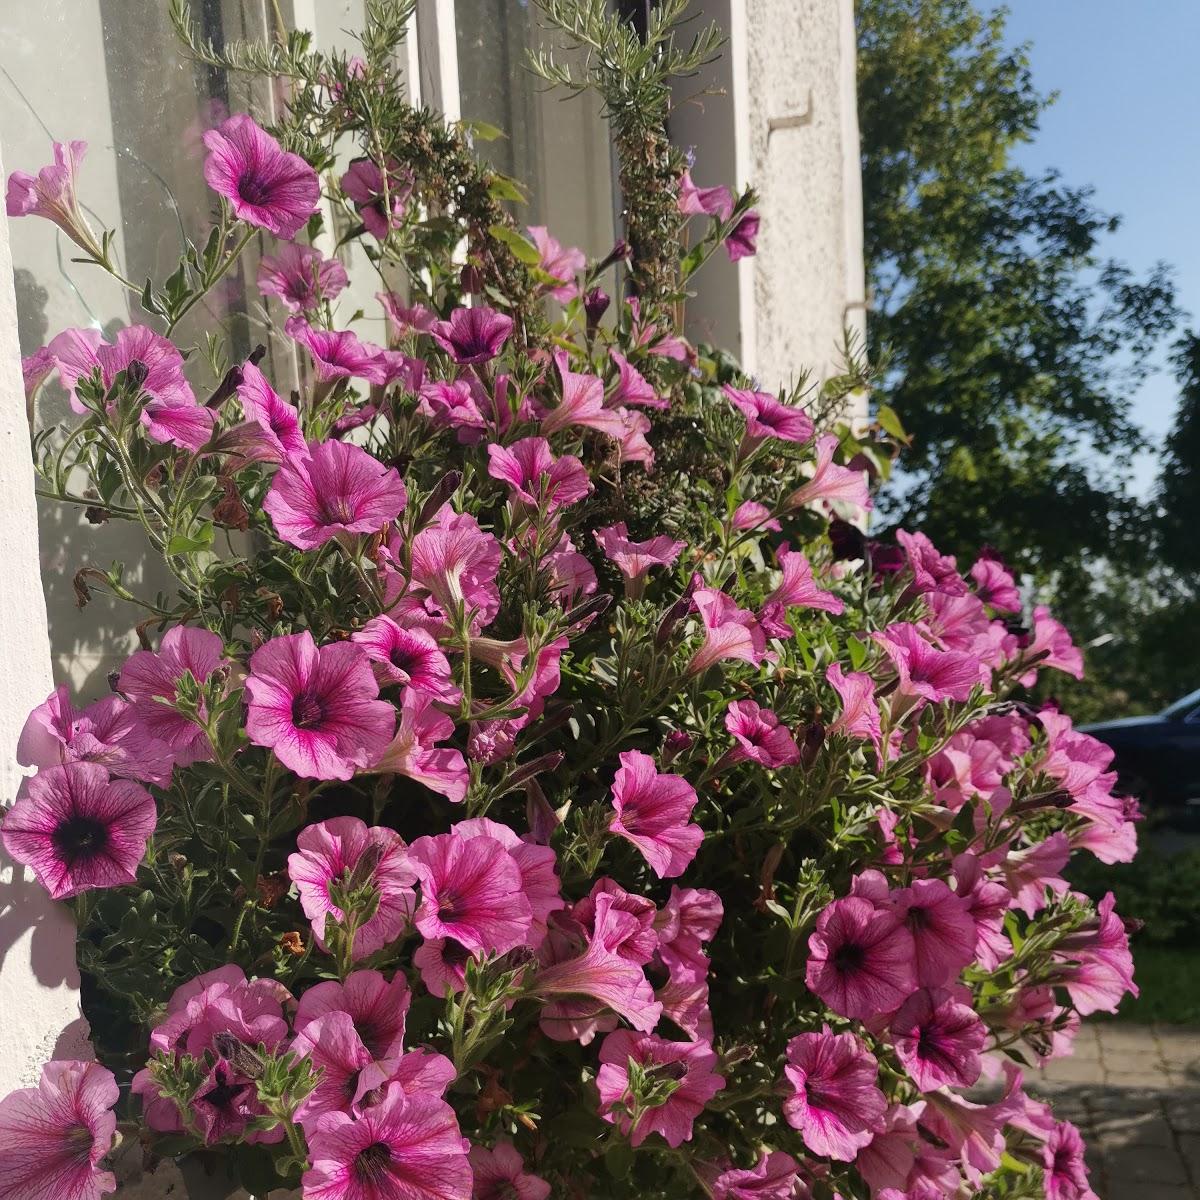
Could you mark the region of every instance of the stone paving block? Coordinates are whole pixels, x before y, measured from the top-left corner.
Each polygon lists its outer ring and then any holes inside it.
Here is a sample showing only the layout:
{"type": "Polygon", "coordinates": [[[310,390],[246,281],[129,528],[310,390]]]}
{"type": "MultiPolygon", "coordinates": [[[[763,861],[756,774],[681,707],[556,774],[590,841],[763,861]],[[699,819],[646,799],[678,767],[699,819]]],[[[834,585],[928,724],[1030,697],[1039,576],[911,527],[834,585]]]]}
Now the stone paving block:
{"type": "Polygon", "coordinates": [[[1200,1133],[1200,1092],[1176,1089],[1164,1095],[1164,1104],[1169,1122],[1174,1130],[1179,1133],[1200,1133]]]}
{"type": "Polygon", "coordinates": [[[1194,1184],[1200,1185],[1200,1134],[1180,1134],[1178,1138],[1179,1148],[1194,1184]]]}
{"type": "Polygon", "coordinates": [[[1098,1116],[1093,1126],[1106,1150],[1111,1146],[1118,1147],[1138,1145],[1173,1150],[1175,1145],[1173,1131],[1160,1111],[1147,1111],[1131,1113],[1112,1112],[1098,1116]]]}
{"type": "Polygon", "coordinates": [[[1093,1190],[1104,1200],[1195,1200],[1196,1193],[1189,1186],[1151,1183],[1137,1185],[1136,1192],[1114,1186],[1104,1190],[1093,1178],[1092,1183],[1093,1190]]]}
{"type": "Polygon", "coordinates": [[[1157,1183],[1188,1187],[1190,1182],[1182,1159],[1177,1151],[1143,1146],[1129,1146],[1110,1151],[1105,1147],[1104,1162],[1110,1193],[1117,1198],[1132,1194],[1121,1192],[1121,1186],[1129,1187],[1138,1186],[1144,1183],[1157,1183]]]}
{"type": "Polygon", "coordinates": [[[1098,1070],[1098,1064],[1094,1061],[1089,1061],[1072,1058],[1050,1060],[1038,1072],[1030,1074],[1030,1080],[1054,1083],[1070,1083],[1079,1084],[1100,1082],[1102,1078],[1098,1070]]]}
{"type": "Polygon", "coordinates": [[[1161,1086],[1151,1088],[1123,1087],[1102,1083],[1098,1083],[1086,1091],[1086,1105],[1093,1111],[1104,1112],[1113,1110],[1131,1112],[1156,1111],[1166,1090],[1161,1086]]]}
{"type": "Polygon", "coordinates": [[[1131,1065],[1129,1069],[1105,1070],[1105,1083],[1109,1088],[1146,1090],[1151,1089],[1164,1091],[1169,1090],[1172,1086],[1168,1073],[1163,1069],[1151,1066],[1138,1068],[1131,1065]]]}

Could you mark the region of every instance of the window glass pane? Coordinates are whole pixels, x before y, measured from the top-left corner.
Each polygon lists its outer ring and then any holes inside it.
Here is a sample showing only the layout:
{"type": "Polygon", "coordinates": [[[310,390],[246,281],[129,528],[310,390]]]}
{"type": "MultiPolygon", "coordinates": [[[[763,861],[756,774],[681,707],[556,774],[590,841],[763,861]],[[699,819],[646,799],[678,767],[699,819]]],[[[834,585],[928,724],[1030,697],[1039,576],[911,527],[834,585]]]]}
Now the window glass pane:
{"type": "MultiPolygon", "coordinates": [[[[114,259],[127,278],[139,284],[150,276],[160,283],[175,269],[186,236],[203,246],[215,212],[215,198],[204,182],[202,134],[234,111],[250,111],[267,121],[275,99],[267,83],[194,64],[184,58],[161,0],[40,0],[33,4],[0,4],[0,133],[5,169],[37,170],[52,160],[51,141],[86,140],[89,148],[80,172],[79,191],[94,227],[115,230],[114,259]]],[[[105,689],[105,677],[137,643],[130,633],[131,610],[98,594],[83,612],[76,610],[72,579],[80,566],[124,561],[131,590],[152,597],[158,589],[174,594],[173,581],[144,558],[142,532],[116,521],[96,528],[79,511],[49,502],[40,507],[43,570],[56,675],[91,697],[105,689]]],[[[67,327],[92,327],[111,337],[125,324],[158,323],[141,311],[137,298],[96,268],[69,262],[77,249],[47,221],[31,218],[10,221],[22,354],[30,354],[67,327]]],[[[193,0],[193,16],[213,42],[267,36],[276,14],[313,30],[320,46],[350,48],[346,30],[362,27],[364,0],[218,0],[193,0]]],[[[255,285],[257,247],[172,335],[182,349],[194,346],[204,331],[221,326],[235,355],[269,339],[269,322],[255,285]]],[[[39,428],[69,417],[65,394],[53,384],[41,391],[39,428]]],[[[211,385],[200,354],[193,354],[187,370],[201,399],[211,385]]],[[[361,297],[345,294],[347,314],[361,305],[361,297]]],[[[277,361],[278,377],[286,381],[285,364],[277,361]]]]}
{"type": "Polygon", "coordinates": [[[570,57],[539,24],[537,13],[525,0],[455,0],[462,116],[491,123],[504,130],[507,138],[480,144],[479,150],[499,170],[514,177],[528,188],[531,202],[514,213],[525,224],[545,224],[560,242],[581,247],[592,257],[602,257],[614,241],[614,178],[608,132],[597,98],[591,93],[568,99],[562,90],[549,91],[526,67],[527,51],[543,44],[554,46],[558,58],[570,57]]]}

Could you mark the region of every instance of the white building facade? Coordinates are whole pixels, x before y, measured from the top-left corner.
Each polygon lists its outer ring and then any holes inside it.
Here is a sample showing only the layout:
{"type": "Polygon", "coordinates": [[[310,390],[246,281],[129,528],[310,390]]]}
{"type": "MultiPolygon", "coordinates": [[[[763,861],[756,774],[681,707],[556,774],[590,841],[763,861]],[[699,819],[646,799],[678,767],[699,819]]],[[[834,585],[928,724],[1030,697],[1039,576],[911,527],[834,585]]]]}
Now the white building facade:
{"type": "MultiPolygon", "coordinates": [[[[671,137],[694,150],[697,183],[757,187],[762,221],[758,255],[732,265],[719,255],[706,267],[688,311],[688,334],[730,348],[769,391],[807,369],[822,377],[835,372],[845,327],[861,332],[865,312],[853,0],[695,0],[694,7],[729,35],[725,55],[678,97],[671,137]]],[[[181,61],[162,0],[43,0],[36,4],[6,4],[0,14],[0,153],[5,169],[35,170],[50,160],[50,142],[82,138],[90,143],[79,192],[100,223],[117,229],[116,253],[133,279],[162,274],[178,254],[178,226],[199,227],[211,205],[202,180],[199,134],[212,113],[246,106],[245,85],[181,61]]],[[[97,270],[69,264],[71,248],[47,222],[0,220],[0,651],[6,671],[0,698],[0,802],[10,803],[21,779],[13,751],[26,714],[62,681],[87,702],[105,693],[107,672],[132,649],[129,612],[96,601],[82,612],[75,607],[71,576],[82,564],[130,560],[139,586],[153,588],[122,530],[89,526],[79,514],[36,505],[20,361],[66,326],[117,327],[140,320],[135,301],[97,270]]],[[[525,51],[541,37],[534,11],[518,0],[420,0],[405,65],[411,95],[453,117],[481,118],[513,132],[493,150],[501,169],[528,182],[533,199],[526,221],[547,225],[559,240],[601,257],[618,233],[612,154],[595,104],[563,104],[541,91],[523,68],[525,51]]],[[[69,913],[0,859],[0,1094],[35,1081],[42,1061],[87,1054],[69,913]]],[[[314,30],[322,46],[347,45],[345,31],[362,25],[362,0],[279,0],[284,19],[314,30]]],[[[208,0],[194,5],[216,39],[264,35],[275,12],[275,0],[208,0]]],[[[246,315],[253,297],[228,299],[246,315]]]]}

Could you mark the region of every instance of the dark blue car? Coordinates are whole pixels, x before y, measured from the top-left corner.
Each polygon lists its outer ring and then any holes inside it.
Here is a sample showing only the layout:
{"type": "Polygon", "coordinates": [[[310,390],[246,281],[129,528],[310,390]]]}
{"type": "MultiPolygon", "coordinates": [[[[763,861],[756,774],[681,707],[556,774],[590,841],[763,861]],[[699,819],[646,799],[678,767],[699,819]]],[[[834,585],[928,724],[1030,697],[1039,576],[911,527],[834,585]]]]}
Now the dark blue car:
{"type": "Polygon", "coordinates": [[[1118,773],[1118,790],[1136,795],[1144,804],[1166,817],[1186,815],[1200,819],[1200,689],[1177,701],[1156,715],[1125,718],[1083,726],[1082,730],[1110,746],[1115,752],[1114,768],[1118,773]]]}

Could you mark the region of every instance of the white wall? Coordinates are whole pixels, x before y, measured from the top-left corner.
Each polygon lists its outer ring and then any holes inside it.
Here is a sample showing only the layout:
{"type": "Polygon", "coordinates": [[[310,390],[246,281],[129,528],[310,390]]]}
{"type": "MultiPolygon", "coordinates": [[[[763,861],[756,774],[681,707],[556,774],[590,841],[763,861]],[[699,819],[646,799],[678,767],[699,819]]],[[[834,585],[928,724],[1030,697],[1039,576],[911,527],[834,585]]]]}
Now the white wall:
{"type": "Polygon", "coordinates": [[[681,147],[695,147],[694,179],[700,184],[754,185],[760,194],[761,225],[757,256],[735,265],[716,255],[697,278],[698,296],[687,304],[688,331],[691,337],[731,347],[766,390],[773,390],[807,368],[823,378],[836,371],[844,327],[863,332],[865,320],[861,180],[855,82],[855,43],[852,0],[703,0],[697,6],[704,19],[716,21],[729,37],[725,54],[696,80],[685,80],[676,90],[671,135],[681,147]]]}

